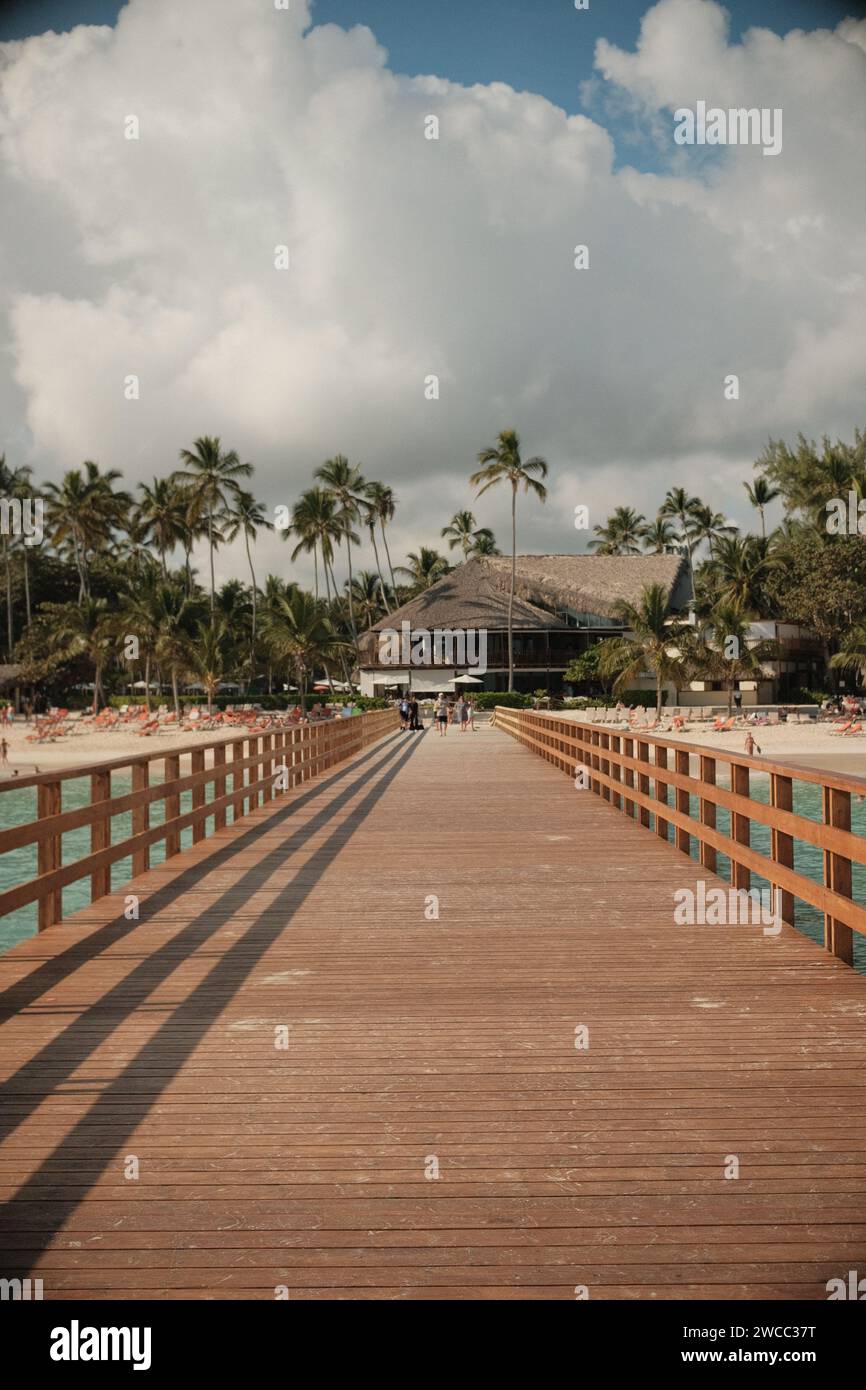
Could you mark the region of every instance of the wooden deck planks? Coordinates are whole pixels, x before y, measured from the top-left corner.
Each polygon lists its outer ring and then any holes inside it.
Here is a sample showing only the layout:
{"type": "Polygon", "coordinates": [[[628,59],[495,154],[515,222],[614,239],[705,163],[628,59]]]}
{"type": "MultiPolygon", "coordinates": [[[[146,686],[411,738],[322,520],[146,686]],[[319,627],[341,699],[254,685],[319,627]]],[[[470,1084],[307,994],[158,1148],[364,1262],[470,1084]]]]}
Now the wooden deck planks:
{"type": "Polygon", "coordinates": [[[753,927],[675,927],[672,891],[712,876],[502,734],[485,727],[467,735],[396,734],[0,957],[0,1198],[0,1276],[28,1271],[43,1278],[45,1297],[273,1298],[280,1284],[295,1298],[570,1298],[585,1284],[591,1298],[826,1298],[825,1282],[866,1261],[866,981],[787,927],[776,941],[753,927]],[[125,893],[141,896],[141,921],[123,920],[125,893]],[[740,1178],[723,1178],[727,1155],[739,1157],[740,1178]],[[589,1050],[575,1050],[576,1026],[589,1028],[589,1050]],[[274,1046],[278,1026],[290,1029],[284,1051],[274,1046]],[[123,1176],[135,1156],[140,1177],[123,1176]]]}

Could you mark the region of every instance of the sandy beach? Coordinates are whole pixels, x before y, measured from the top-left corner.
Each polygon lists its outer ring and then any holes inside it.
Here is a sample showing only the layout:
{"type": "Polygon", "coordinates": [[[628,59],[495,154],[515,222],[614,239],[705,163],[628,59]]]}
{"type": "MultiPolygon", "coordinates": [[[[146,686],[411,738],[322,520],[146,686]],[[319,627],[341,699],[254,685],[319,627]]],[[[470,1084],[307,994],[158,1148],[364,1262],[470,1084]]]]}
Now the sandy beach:
{"type": "MultiPolygon", "coordinates": [[[[34,728],[20,721],[4,728],[3,734],[9,746],[7,766],[0,768],[0,780],[9,780],[17,769],[20,776],[29,776],[35,773],[80,766],[87,772],[95,764],[130,756],[152,755],[163,751],[170,752],[180,747],[191,747],[230,738],[229,732],[209,731],[198,733],[188,731],[170,730],[143,738],[128,727],[118,726],[113,729],[85,730],[67,735],[54,742],[39,744],[26,741],[34,728]]],[[[243,736],[246,731],[234,731],[234,738],[243,736]]]]}
{"type": "MultiPolygon", "coordinates": [[[[20,721],[3,732],[9,746],[9,766],[0,769],[0,779],[8,779],[16,769],[22,777],[36,772],[80,766],[86,770],[94,764],[124,757],[169,752],[180,746],[194,746],[218,740],[223,736],[217,731],[197,733],[170,730],[144,739],[123,725],[113,729],[86,730],[65,736],[58,741],[37,745],[26,740],[33,727],[20,721]]],[[[812,767],[866,777],[866,734],[844,737],[832,732],[832,726],[824,724],[785,724],[754,728],[752,733],[764,757],[784,762],[790,760],[812,767]]],[[[665,735],[672,741],[742,753],[748,729],[743,725],[726,734],[713,733],[710,726],[697,724],[674,735],[665,735]]]]}

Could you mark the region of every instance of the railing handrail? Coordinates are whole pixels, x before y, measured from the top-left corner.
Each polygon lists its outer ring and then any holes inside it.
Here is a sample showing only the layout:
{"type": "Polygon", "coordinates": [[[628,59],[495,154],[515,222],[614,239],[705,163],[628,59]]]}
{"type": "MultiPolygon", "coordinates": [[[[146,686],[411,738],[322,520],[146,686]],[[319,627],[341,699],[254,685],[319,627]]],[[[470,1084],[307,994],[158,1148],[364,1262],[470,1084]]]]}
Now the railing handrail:
{"type": "Polygon", "coordinates": [[[232,824],[245,814],[367,746],[397,726],[397,711],[388,709],[353,717],[239,733],[235,736],[196,745],[167,748],[125,758],[37,775],[37,818],[0,831],[0,855],[35,842],[38,852],[37,875],[0,893],[0,917],[36,901],[39,906],[39,930],[62,918],[62,888],[90,876],[92,901],[111,892],[111,864],[131,857],[133,878],[149,868],[149,846],[165,839],[165,859],[180,852],[180,833],[192,827],[194,844],[206,837],[209,819],[215,831],[226,827],[228,810],[232,809],[232,824]],[[91,852],[66,865],[62,864],[62,834],[87,826],[91,828],[91,852]],[[90,776],[91,796],[89,804],[63,812],[61,782],[90,776]],[[111,791],[111,771],[132,766],[132,790],[115,796],[111,791]],[[132,834],[111,843],[112,817],[132,812],[132,834]],[[165,817],[161,824],[150,825],[150,805],[159,800],[165,801],[165,817]],[[164,763],[164,780],[151,784],[148,776],[151,762],[164,763]],[[181,813],[180,796],[192,790],[192,808],[181,813]],[[185,753],[191,756],[191,772],[180,776],[180,762],[185,753]],[[286,768],[285,785],[279,785],[278,770],[286,768]],[[206,787],[214,783],[214,798],[206,800],[206,787]],[[205,753],[213,751],[212,765],[206,766],[205,753]]]}
{"type": "Polygon", "coordinates": [[[866,865],[866,838],[851,832],[851,796],[866,793],[863,780],[719,750],[629,728],[591,724],[550,713],[496,707],[495,724],[571,775],[584,768],[589,789],[649,830],[653,816],[656,834],[667,841],[671,827],[677,849],[690,855],[692,836],[698,842],[701,864],[714,873],[720,851],[730,860],[732,888],[749,890],[752,871],[769,880],[781,903],[781,919],[793,924],[795,898],[824,912],[826,948],[846,963],[853,964],[853,931],[866,934],[866,909],[852,899],[852,863],[866,865]],[[823,821],[816,821],[793,810],[793,782],[800,779],[823,787],[823,821]],[[822,885],[794,868],[794,840],[800,840],[824,851],[824,881],[822,885]],[[750,846],[750,827],[753,820],[771,831],[771,855],[767,857],[750,846]],[[767,803],[751,798],[750,770],[770,774],[770,798],[767,803]],[[731,766],[731,790],[716,784],[716,765],[719,760],[731,766]],[[730,812],[730,836],[716,830],[717,808],[730,812]],[[692,776],[690,758],[698,757],[700,774],[692,776]],[[691,797],[698,800],[699,819],[691,811],[691,797]],[[674,754],[674,766],[668,766],[668,753],[674,754]]]}
{"type": "MultiPolygon", "coordinates": [[[[831,786],[838,790],[849,791],[856,795],[866,795],[866,777],[816,769],[807,765],[739,753],[717,745],[688,742],[667,736],[645,732],[638,726],[618,726],[611,723],[598,724],[563,716],[560,712],[524,710],[495,706],[495,715],[524,715],[545,720],[556,720],[588,730],[618,735],[679,751],[684,749],[695,755],[712,757],[718,761],[747,766],[757,771],[786,775],[821,786],[831,786]]],[[[761,730],[759,725],[754,731],[758,736],[761,730]]],[[[736,732],[749,732],[741,729],[736,732]]]]}

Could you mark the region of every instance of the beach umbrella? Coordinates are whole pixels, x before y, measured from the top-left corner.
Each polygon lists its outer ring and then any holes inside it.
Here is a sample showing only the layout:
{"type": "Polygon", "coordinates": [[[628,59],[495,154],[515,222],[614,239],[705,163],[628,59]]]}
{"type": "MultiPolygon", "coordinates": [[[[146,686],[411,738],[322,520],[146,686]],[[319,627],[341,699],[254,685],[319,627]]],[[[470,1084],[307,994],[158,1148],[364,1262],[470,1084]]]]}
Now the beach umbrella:
{"type": "Polygon", "coordinates": [[[478,684],[483,685],[483,680],[465,674],[454,679],[451,683],[455,685],[464,684],[464,685],[473,684],[478,684]]]}

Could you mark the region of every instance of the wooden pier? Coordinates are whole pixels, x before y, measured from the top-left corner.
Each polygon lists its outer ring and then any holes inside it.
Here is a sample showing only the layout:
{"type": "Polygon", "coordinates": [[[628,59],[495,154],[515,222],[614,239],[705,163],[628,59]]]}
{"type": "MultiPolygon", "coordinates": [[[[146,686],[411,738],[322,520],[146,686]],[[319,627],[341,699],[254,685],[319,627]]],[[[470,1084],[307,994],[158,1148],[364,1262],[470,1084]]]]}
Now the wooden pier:
{"type": "MultiPolygon", "coordinates": [[[[45,1298],[202,1299],[825,1299],[827,1281],[866,1267],[866,981],[844,962],[845,936],[826,952],[785,923],[776,937],[753,925],[675,926],[672,894],[716,875],[620,807],[625,788],[639,797],[648,766],[608,797],[575,789],[569,731],[505,718],[471,733],[400,733],[389,718],[276,796],[265,785],[247,789],[247,813],[119,888],[37,934],[0,957],[1,1179],[0,1277],[40,1277],[45,1298]],[[560,766],[526,743],[557,738],[560,766]],[[130,894],[140,901],[138,921],[123,916],[130,894]]],[[[595,746],[597,790],[624,751],[595,746]]]]}

